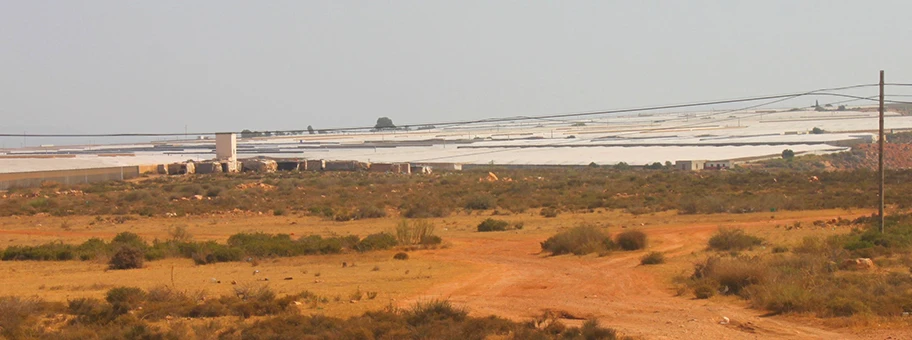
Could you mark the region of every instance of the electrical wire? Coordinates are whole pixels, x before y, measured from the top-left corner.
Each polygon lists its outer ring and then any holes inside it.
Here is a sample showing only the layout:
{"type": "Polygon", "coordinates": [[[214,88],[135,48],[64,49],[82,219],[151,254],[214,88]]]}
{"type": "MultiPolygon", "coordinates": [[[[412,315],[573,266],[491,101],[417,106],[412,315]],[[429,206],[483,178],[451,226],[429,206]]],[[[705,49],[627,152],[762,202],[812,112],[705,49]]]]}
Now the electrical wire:
{"type": "MultiPolygon", "coordinates": [[[[722,100],[652,106],[622,109],[533,116],[520,116],[444,122],[400,125],[409,128],[427,126],[461,126],[474,124],[534,120],[540,120],[607,115],[611,114],[652,111],[738,103],[766,100],[773,100],[777,102],[809,95],[824,95],[843,96],[861,100],[865,97],[855,97],[847,95],[828,93],[830,91],[840,91],[867,87],[878,86],[878,84],[860,84],[848,86],[818,89],[811,91],[777,95],[772,95],[722,100]]],[[[196,135],[213,135],[217,132],[186,132],[184,133],[127,133],[105,134],[54,134],[0,133],[0,137],[119,137],[166,137],[196,135]]],[[[375,128],[370,126],[350,127],[317,129],[317,131],[324,132],[369,131],[375,128]]],[[[304,130],[276,130],[277,133],[299,132],[304,130]]],[[[908,104],[908,102],[891,101],[891,103],[908,104]]],[[[769,105],[769,103],[757,106],[769,105]]]]}

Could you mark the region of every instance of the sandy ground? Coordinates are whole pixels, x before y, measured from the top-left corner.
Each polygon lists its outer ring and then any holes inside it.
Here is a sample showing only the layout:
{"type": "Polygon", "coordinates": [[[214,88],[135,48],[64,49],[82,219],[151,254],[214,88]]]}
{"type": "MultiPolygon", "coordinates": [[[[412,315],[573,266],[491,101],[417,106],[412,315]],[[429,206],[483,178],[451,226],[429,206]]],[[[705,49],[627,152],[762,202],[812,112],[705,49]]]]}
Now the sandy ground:
{"type": "MultiPolygon", "coordinates": [[[[547,310],[561,312],[567,324],[578,324],[588,318],[595,318],[625,334],[648,339],[753,339],[764,338],[877,339],[910,339],[910,332],[883,327],[833,327],[822,320],[798,316],[763,316],[763,312],[747,308],[743,301],[728,296],[696,301],[687,294],[678,297],[671,278],[690,271],[693,263],[705,257],[705,242],[720,225],[744,228],[777,244],[798,242],[804,235],[826,235],[848,231],[807,227],[787,232],[782,227],[800,220],[806,227],[814,220],[867,215],[870,211],[826,210],[822,211],[732,215],[682,216],[671,213],[635,216],[614,212],[563,215],[551,220],[532,214],[505,216],[500,218],[525,222],[524,230],[477,234],[472,227],[487,215],[461,215],[433,220],[446,242],[445,248],[412,252],[409,261],[391,261],[392,251],[265,260],[258,264],[236,263],[196,266],[184,258],[150,262],[143,270],[105,271],[103,263],[81,262],[0,262],[0,283],[6,294],[64,300],[82,296],[101,296],[114,285],[129,285],[147,288],[169,284],[188,291],[203,291],[218,295],[232,292],[229,281],[236,280],[243,284],[267,284],[282,295],[308,290],[332,299],[328,303],[304,312],[340,316],[354,315],[393,304],[405,308],[420,300],[445,299],[468,308],[473,315],[497,315],[517,320],[531,320],[547,310]],[[540,242],[557,231],[582,223],[608,226],[613,233],[628,228],[638,228],[650,235],[650,247],[645,251],[613,253],[607,256],[547,256],[540,253],[540,242]],[[669,263],[656,266],[640,266],[639,259],[647,251],[666,252],[669,263]],[[378,298],[351,303],[348,296],[357,291],[378,292],[378,298]],[[341,268],[340,262],[357,263],[356,267],[341,268]],[[732,321],[728,325],[719,324],[724,316],[732,321]],[[169,279],[172,269],[177,273],[174,283],[169,279]],[[267,276],[273,279],[268,284],[261,280],[267,276]]],[[[120,225],[81,226],[90,219],[69,220],[70,230],[61,230],[59,218],[45,217],[2,219],[1,245],[38,243],[56,240],[75,242],[91,237],[109,238],[121,230],[137,231],[146,238],[165,238],[169,225],[184,222],[197,239],[221,239],[242,230],[330,234],[360,234],[388,230],[399,220],[389,219],[336,223],[301,217],[196,217],[187,221],[144,219],[120,225]]]]}

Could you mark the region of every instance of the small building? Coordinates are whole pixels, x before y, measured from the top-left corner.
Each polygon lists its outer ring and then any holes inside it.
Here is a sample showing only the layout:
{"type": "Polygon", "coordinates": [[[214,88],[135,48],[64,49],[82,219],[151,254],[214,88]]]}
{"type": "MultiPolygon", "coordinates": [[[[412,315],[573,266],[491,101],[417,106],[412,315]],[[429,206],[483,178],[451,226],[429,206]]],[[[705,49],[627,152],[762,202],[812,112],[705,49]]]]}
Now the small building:
{"type": "Polygon", "coordinates": [[[238,172],[237,145],[237,137],[235,133],[216,133],[216,160],[223,164],[223,170],[226,172],[238,172]]]}
{"type": "Polygon", "coordinates": [[[169,174],[176,175],[195,174],[195,164],[192,162],[187,162],[185,163],[172,163],[167,166],[167,173],[169,174]]]}
{"type": "MultiPolygon", "coordinates": [[[[362,169],[362,165],[359,161],[348,160],[346,161],[325,161],[323,166],[323,170],[330,171],[356,171],[362,169]]],[[[368,166],[365,166],[363,168],[367,170],[368,166]]]]}
{"type": "Polygon", "coordinates": [[[206,174],[221,173],[223,169],[222,163],[215,161],[206,161],[200,162],[195,164],[196,169],[196,173],[201,174],[206,174]]]}
{"type": "Polygon", "coordinates": [[[415,165],[411,165],[410,168],[410,172],[413,174],[431,174],[433,169],[429,166],[415,165]]]}
{"type": "Polygon", "coordinates": [[[729,169],[733,166],[733,162],[730,160],[720,160],[716,161],[706,161],[704,165],[704,169],[711,170],[716,170],[729,169]]]}
{"type": "Polygon", "coordinates": [[[300,170],[307,171],[321,171],[324,169],[325,165],[325,161],[323,160],[304,160],[306,161],[302,162],[300,170]]]}
{"type": "Polygon", "coordinates": [[[277,162],[270,159],[266,159],[255,158],[251,159],[245,159],[242,163],[242,167],[244,171],[250,171],[264,173],[272,173],[277,171],[277,162]]]}
{"type": "Polygon", "coordinates": [[[458,163],[418,163],[415,165],[426,166],[431,168],[435,171],[460,171],[463,169],[462,164],[458,163]]]}
{"type": "Polygon", "coordinates": [[[369,172],[390,173],[406,174],[410,174],[410,163],[371,163],[368,169],[369,172]]]}
{"type": "Polygon", "coordinates": [[[680,160],[675,162],[675,168],[680,170],[691,171],[696,171],[704,169],[706,160],[680,160]]]}
{"type": "Polygon", "coordinates": [[[277,160],[277,171],[296,171],[301,169],[303,165],[303,162],[296,160],[277,160]]]}

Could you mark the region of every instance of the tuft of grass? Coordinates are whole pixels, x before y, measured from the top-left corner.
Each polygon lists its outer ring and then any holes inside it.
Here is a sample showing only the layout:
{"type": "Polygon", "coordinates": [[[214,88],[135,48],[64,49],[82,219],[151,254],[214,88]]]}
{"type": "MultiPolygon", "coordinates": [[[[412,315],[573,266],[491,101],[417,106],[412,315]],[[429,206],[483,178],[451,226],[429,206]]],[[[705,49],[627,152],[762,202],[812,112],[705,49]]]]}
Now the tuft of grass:
{"type": "Polygon", "coordinates": [[[399,260],[406,260],[410,257],[409,256],[407,253],[403,252],[397,252],[393,257],[394,259],[399,260]]]}
{"type": "Polygon", "coordinates": [[[697,280],[702,279],[708,283],[712,282],[716,283],[718,289],[727,295],[737,295],[743,292],[749,286],[762,283],[768,281],[770,276],[768,267],[761,265],[760,259],[756,257],[751,257],[742,256],[732,258],[710,257],[696,266],[692,278],[697,280]]]}
{"type": "Polygon", "coordinates": [[[649,265],[660,264],[665,263],[665,257],[663,253],[659,252],[650,252],[650,253],[642,257],[640,263],[643,265],[649,265]]]}

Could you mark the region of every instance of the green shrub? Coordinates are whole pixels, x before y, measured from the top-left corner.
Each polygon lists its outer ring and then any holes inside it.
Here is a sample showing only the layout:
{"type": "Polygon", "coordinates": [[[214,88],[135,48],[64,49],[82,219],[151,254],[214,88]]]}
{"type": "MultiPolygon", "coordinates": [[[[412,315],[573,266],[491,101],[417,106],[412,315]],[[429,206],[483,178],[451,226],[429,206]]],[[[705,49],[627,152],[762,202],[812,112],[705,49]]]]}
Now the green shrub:
{"type": "Polygon", "coordinates": [[[369,235],[363,239],[357,244],[356,249],[361,252],[373,250],[377,250],[388,249],[396,246],[398,243],[395,236],[385,232],[383,233],[378,233],[369,235]]]}
{"type": "Polygon", "coordinates": [[[622,249],[629,251],[642,249],[646,247],[647,243],[647,235],[641,231],[635,230],[629,230],[621,233],[617,235],[616,240],[617,245],[622,249]]]}
{"type": "Polygon", "coordinates": [[[595,252],[613,250],[613,243],[610,238],[600,229],[594,226],[579,226],[559,233],[549,238],[545,241],[541,243],[542,250],[549,252],[553,255],[558,255],[571,253],[577,255],[583,255],[595,252]]]}
{"type": "Polygon", "coordinates": [[[409,256],[407,253],[403,252],[399,252],[395,254],[393,258],[397,260],[406,260],[410,257],[409,256]]]}
{"type": "Polygon", "coordinates": [[[747,234],[741,229],[720,228],[709,240],[708,243],[710,249],[721,251],[742,250],[749,249],[755,246],[759,246],[763,243],[763,239],[747,234]]]}
{"type": "Polygon", "coordinates": [[[130,245],[121,245],[111,258],[109,262],[109,268],[117,270],[142,268],[144,260],[144,253],[143,249],[130,245]]]}
{"type": "Polygon", "coordinates": [[[642,257],[640,263],[643,265],[648,265],[661,264],[665,262],[665,257],[663,253],[659,252],[650,252],[650,253],[642,257]]]}
{"type": "Polygon", "coordinates": [[[500,231],[505,231],[510,224],[506,221],[502,220],[498,220],[490,218],[488,218],[483,221],[477,226],[477,231],[481,232],[500,231]]]}
{"type": "Polygon", "coordinates": [[[146,242],[138,235],[134,233],[130,232],[121,232],[115,236],[111,242],[113,244],[133,247],[143,249],[147,247],[146,242]]]}

